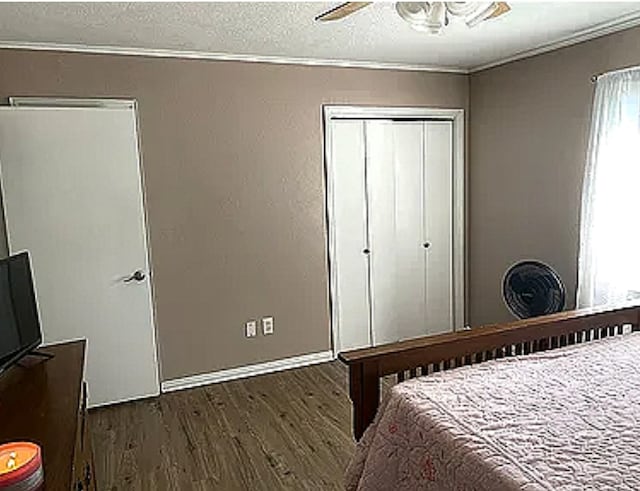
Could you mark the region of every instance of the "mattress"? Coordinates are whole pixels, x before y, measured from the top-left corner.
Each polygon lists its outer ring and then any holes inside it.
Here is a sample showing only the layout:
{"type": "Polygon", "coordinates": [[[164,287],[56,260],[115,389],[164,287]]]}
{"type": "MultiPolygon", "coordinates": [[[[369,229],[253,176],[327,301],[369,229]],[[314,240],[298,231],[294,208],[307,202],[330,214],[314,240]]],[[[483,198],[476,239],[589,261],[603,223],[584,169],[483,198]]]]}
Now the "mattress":
{"type": "Polygon", "coordinates": [[[351,490],[526,491],[549,490],[640,490],[640,332],[539,353],[502,359],[433,374],[396,385],[387,394],[374,420],[356,447],[356,452],[347,472],[347,489],[351,490]]]}

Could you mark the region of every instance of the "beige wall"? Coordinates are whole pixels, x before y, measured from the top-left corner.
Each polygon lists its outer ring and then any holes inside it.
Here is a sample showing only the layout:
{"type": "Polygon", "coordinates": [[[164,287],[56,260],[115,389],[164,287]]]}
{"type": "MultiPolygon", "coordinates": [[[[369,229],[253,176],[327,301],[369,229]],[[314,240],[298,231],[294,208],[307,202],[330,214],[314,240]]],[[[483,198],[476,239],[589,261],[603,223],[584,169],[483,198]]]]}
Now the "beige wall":
{"type": "Polygon", "coordinates": [[[575,296],[579,231],[580,196],[588,136],[590,111],[593,88],[590,78],[593,74],[640,63],[640,27],[475,74],[470,78],[469,219],[469,311],[471,324],[476,325],[510,319],[501,299],[500,290],[502,275],[511,263],[524,258],[541,258],[556,268],[567,284],[571,307],[575,296]]]}
{"type": "Polygon", "coordinates": [[[274,65],[4,50],[0,52],[0,96],[30,96],[133,97],[139,101],[142,144],[157,305],[160,356],[163,380],[220,369],[330,349],[323,174],[321,105],[327,104],[399,105],[468,108],[468,77],[463,75],[274,65]],[[275,335],[247,340],[242,334],[245,320],[267,315],[275,316],[275,335]]]}
{"type": "Polygon", "coordinates": [[[567,284],[571,302],[575,294],[580,195],[593,87],[590,75],[640,62],[640,27],[468,76],[427,73],[290,66],[43,52],[0,50],[0,98],[16,95],[106,97],[133,97],[139,100],[143,154],[155,280],[162,377],[166,379],[330,349],[328,309],[321,114],[321,104],[349,104],[454,107],[470,107],[468,277],[469,315],[472,326],[510,319],[499,294],[502,275],[508,266],[521,258],[539,258],[555,266],[567,284]],[[276,317],[276,335],[248,340],[242,336],[244,321],[266,315],[276,317]]]}

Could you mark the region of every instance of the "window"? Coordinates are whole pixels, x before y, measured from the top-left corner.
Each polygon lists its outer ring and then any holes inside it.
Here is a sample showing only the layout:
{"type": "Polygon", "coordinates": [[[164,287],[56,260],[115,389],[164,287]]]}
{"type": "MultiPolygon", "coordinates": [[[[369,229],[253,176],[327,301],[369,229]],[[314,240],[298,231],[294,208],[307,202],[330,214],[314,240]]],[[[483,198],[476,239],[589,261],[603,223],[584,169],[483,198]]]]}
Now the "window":
{"type": "Polygon", "coordinates": [[[624,302],[640,298],[640,68],[606,74],[598,78],[595,92],[590,139],[583,190],[578,295],[578,306],[583,307],[624,302]]]}

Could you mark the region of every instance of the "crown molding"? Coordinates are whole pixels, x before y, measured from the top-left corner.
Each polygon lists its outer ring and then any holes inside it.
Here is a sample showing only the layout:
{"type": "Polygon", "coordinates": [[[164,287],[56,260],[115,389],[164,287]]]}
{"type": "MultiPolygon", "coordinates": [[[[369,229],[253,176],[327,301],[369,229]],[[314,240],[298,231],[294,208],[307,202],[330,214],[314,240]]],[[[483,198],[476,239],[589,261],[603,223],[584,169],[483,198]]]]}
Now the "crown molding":
{"type": "Polygon", "coordinates": [[[471,74],[523,59],[577,44],[640,25],[640,10],[607,22],[593,26],[552,42],[487,63],[469,68],[456,66],[435,66],[431,65],[332,59],[289,57],[281,56],[238,54],[185,50],[122,47],[103,45],[91,45],[37,42],[0,41],[0,49],[9,49],[43,51],[53,51],[79,53],[164,58],[261,63],[287,65],[316,66],[386,70],[414,71],[444,73],[471,74]]]}
{"type": "Polygon", "coordinates": [[[512,62],[527,58],[577,44],[640,25],[640,11],[620,17],[617,19],[596,25],[560,39],[529,50],[526,50],[510,56],[485,64],[470,68],[468,73],[474,73],[492,68],[512,62]]]}
{"type": "Polygon", "coordinates": [[[232,61],[256,63],[349,68],[358,68],[384,70],[414,71],[448,73],[469,74],[468,69],[460,67],[434,66],[419,64],[391,63],[367,61],[288,57],[281,56],[237,54],[213,52],[181,50],[144,48],[53,43],[45,43],[0,41],[0,49],[10,49],[44,51],[54,51],[80,53],[165,58],[223,61],[232,61]]]}

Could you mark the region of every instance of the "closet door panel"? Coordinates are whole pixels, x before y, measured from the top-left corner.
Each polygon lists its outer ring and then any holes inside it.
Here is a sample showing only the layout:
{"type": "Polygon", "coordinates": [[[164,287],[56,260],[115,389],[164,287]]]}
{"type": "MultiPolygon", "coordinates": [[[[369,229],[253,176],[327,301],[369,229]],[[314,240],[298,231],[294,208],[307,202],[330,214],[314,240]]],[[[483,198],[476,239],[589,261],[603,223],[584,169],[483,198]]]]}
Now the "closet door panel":
{"type": "Polygon", "coordinates": [[[424,202],[424,179],[423,124],[419,122],[394,122],[394,164],[396,179],[394,247],[396,276],[398,288],[396,292],[395,306],[397,313],[397,335],[399,339],[405,339],[426,334],[425,318],[426,298],[425,258],[423,244],[425,215],[424,202]]]}
{"type": "Polygon", "coordinates": [[[453,202],[453,126],[451,122],[425,122],[424,141],[426,160],[424,185],[425,189],[425,236],[424,241],[430,244],[429,248],[425,249],[426,267],[427,330],[429,334],[453,331],[453,257],[452,253],[453,241],[453,202]]]}
{"type": "Polygon", "coordinates": [[[424,235],[423,188],[424,179],[423,124],[418,122],[404,123],[385,121],[367,122],[367,184],[369,211],[369,233],[371,248],[371,294],[372,302],[371,317],[374,344],[380,344],[425,334],[425,267],[422,240],[424,235]]]}
{"type": "Polygon", "coordinates": [[[393,128],[392,123],[387,121],[366,121],[367,163],[367,180],[369,239],[371,247],[370,262],[371,316],[373,345],[391,342],[398,340],[396,310],[397,284],[395,271],[396,265],[394,233],[395,227],[395,182],[393,128]]]}
{"type": "Polygon", "coordinates": [[[364,121],[332,121],[332,196],[334,213],[333,220],[333,247],[332,268],[335,296],[332,300],[338,336],[336,343],[339,351],[367,347],[371,345],[369,319],[368,280],[368,257],[362,252],[367,246],[365,191],[365,175],[364,121]]]}

